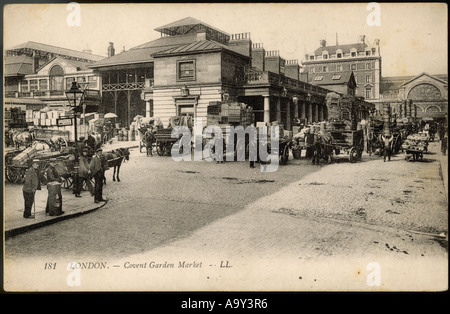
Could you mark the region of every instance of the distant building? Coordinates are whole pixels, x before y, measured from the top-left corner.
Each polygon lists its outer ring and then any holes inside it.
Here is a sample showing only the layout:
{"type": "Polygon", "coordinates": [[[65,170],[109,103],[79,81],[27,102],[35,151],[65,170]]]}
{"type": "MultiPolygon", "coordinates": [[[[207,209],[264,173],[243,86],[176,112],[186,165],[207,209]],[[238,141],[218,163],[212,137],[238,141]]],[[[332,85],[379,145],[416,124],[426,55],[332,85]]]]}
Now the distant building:
{"type": "Polygon", "coordinates": [[[98,77],[91,68],[90,70],[87,66],[104,58],[84,51],[82,52],[73,50],[30,41],[10,48],[6,49],[4,59],[5,65],[4,82],[6,103],[11,104],[20,104],[25,105],[29,104],[28,108],[37,103],[49,106],[64,106],[68,105],[64,91],[70,88],[73,80],[83,84],[83,87],[92,91],[89,96],[95,101],[100,99],[99,90],[100,85],[98,77]]]}
{"type": "Polygon", "coordinates": [[[329,47],[324,39],[320,41],[320,47],[313,52],[305,55],[305,60],[302,61],[303,70],[300,77],[304,81],[312,84],[319,85],[320,81],[315,80],[319,75],[327,76],[342,75],[346,72],[352,71],[357,85],[355,92],[355,96],[363,97],[366,101],[378,104],[380,96],[381,68],[381,57],[379,43],[377,38],[372,45],[367,44],[365,35],[361,35],[357,43],[341,45],[337,44],[329,47]]]}
{"type": "Polygon", "coordinates": [[[438,120],[447,118],[448,112],[448,75],[430,75],[426,73],[422,73],[416,76],[408,76],[388,77],[382,78],[381,87],[382,91],[380,101],[390,103],[394,114],[399,118],[407,116],[416,116],[419,118],[434,119],[438,120]],[[413,105],[410,109],[405,100],[411,100],[413,105]]]}

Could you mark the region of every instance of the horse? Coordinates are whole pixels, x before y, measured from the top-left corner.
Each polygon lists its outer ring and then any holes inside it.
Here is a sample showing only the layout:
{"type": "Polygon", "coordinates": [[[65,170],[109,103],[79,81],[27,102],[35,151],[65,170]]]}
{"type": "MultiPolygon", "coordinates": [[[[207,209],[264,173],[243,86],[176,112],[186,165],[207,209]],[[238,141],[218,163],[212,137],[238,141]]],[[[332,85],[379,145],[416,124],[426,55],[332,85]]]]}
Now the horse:
{"type": "Polygon", "coordinates": [[[107,152],[103,154],[106,158],[108,162],[108,166],[113,168],[113,181],[116,181],[116,177],[118,182],[120,182],[119,173],[122,162],[130,160],[129,159],[129,157],[130,153],[128,148],[118,148],[118,149],[107,152]]]}
{"type": "Polygon", "coordinates": [[[22,145],[26,147],[27,147],[31,146],[33,139],[33,133],[28,130],[12,130],[11,136],[12,140],[13,143],[16,149],[19,149],[22,145]]]}

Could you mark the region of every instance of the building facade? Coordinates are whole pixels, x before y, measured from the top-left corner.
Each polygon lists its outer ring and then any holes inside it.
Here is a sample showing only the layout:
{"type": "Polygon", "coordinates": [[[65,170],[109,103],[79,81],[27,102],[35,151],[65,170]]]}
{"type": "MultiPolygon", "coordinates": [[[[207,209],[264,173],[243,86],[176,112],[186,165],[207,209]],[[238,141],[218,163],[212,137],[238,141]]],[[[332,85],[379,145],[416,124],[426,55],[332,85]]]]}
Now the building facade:
{"type": "Polygon", "coordinates": [[[108,58],[94,63],[90,67],[98,72],[101,78],[102,105],[105,111],[114,112],[119,116],[118,120],[126,127],[131,123],[136,114],[160,118],[166,126],[171,116],[186,115],[201,118],[206,122],[208,103],[226,99],[240,101],[254,108],[255,122],[271,123],[276,120],[289,130],[293,118],[297,117],[307,119],[310,123],[325,119],[325,98],[329,90],[300,80],[300,67],[297,60],[287,60],[281,57],[278,51],[266,51],[261,43],[252,43],[249,33],[229,34],[193,18],[189,17],[154,29],[161,34],[160,38],[115,55],[111,42],[109,49],[110,54],[108,58]]]}
{"type": "Polygon", "coordinates": [[[302,61],[303,71],[301,75],[303,81],[313,84],[321,83],[314,79],[321,75],[341,75],[346,72],[352,71],[357,85],[355,92],[355,96],[363,97],[367,101],[376,104],[377,110],[379,107],[381,74],[381,57],[379,43],[377,38],[372,45],[367,44],[366,35],[361,35],[357,43],[351,44],[327,46],[326,40],[320,40],[320,47],[313,52],[305,55],[305,59],[302,61]]]}
{"type": "Polygon", "coordinates": [[[410,116],[428,120],[446,120],[448,116],[448,75],[430,75],[426,73],[422,73],[416,76],[387,77],[382,79],[382,92],[380,102],[390,103],[393,112],[398,118],[402,118],[410,116]]]}
{"type": "Polygon", "coordinates": [[[100,100],[100,95],[99,91],[100,83],[99,77],[93,70],[88,68],[88,65],[100,60],[105,57],[94,55],[86,50],[82,52],[43,44],[34,42],[28,42],[5,50],[5,71],[4,75],[5,97],[5,103],[13,105],[25,105],[30,107],[38,102],[50,107],[63,107],[68,105],[65,90],[70,89],[73,80],[77,81],[86,91],[86,102],[94,104],[100,100]]]}

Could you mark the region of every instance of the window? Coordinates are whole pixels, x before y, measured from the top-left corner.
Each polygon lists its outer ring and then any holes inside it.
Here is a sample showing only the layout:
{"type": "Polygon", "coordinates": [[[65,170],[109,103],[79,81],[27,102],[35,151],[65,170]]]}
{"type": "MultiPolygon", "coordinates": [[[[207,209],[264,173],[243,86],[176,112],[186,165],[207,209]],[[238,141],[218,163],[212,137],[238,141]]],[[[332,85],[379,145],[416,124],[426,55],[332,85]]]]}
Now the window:
{"type": "Polygon", "coordinates": [[[323,53],[325,54],[322,55],[323,59],[328,59],[328,54],[323,53]]]}
{"type": "Polygon", "coordinates": [[[29,91],[28,86],[28,81],[26,80],[22,80],[21,83],[21,92],[27,92],[29,91]]]}
{"type": "Polygon", "coordinates": [[[309,72],[310,74],[314,74],[315,73],[315,69],[316,68],[313,67],[309,68],[309,72]]]}
{"type": "Polygon", "coordinates": [[[365,55],[368,56],[370,56],[370,50],[366,50],[368,51],[365,51],[365,55]]]}
{"type": "Polygon", "coordinates": [[[366,75],[365,78],[366,78],[365,81],[366,83],[370,83],[371,81],[371,75],[366,75]]]}
{"type": "Polygon", "coordinates": [[[178,61],[177,65],[178,73],[177,72],[178,80],[195,80],[195,61],[191,60],[192,61],[178,61]]]}
{"type": "Polygon", "coordinates": [[[314,55],[310,55],[309,59],[312,60],[314,60],[314,55]]]}
{"type": "Polygon", "coordinates": [[[98,88],[97,83],[97,76],[89,76],[88,79],[88,87],[94,89],[98,88]]]}
{"type": "Polygon", "coordinates": [[[357,56],[356,52],[351,52],[351,57],[356,57],[357,56]]]}
{"type": "Polygon", "coordinates": [[[40,79],[39,82],[39,90],[48,90],[48,83],[46,79],[40,79]]]}
{"type": "Polygon", "coordinates": [[[352,64],[351,66],[351,70],[356,70],[356,64],[352,64]]]}
{"type": "Polygon", "coordinates": [[[316,76],[314,79],[314,81],[321,81],[323,78],[323,76],[316,76]]]}
{"type": "Polygon", "coordinates": [[[370,70],[371,68],[371,63],[367,63],[366,65],[366,69],[370,70]]]}
{"type": "Polygon", "coordinates": [[[50,73],[50,89],[53,90],[64,90],[64,72],[62,67],[58,65],[56,65],[51,68],[50,73]]]}
{"type": "Polygon", "coordinates": [[[30,80],[30,91],[38,90],[38,80],[30,80]]]}
{"type": "Polygon", "coordinates": [[[372,89],[370,88],[366,88],[365,91],[365,98],[368,99],[372,98],[372,89]]]}
{"type": "Polygon", "coordinates": [[[337,53],[337,58],[342,58],[342,53],[337,53]]]}
{"type": "Polygon", "coordinates": [[[332,78],[332,80],[339,80],[341,77],[341,75],[333,75],[332,78]]]}
{"type": "Polygon", "coordinates": [[[323,70],[322,68],[323,72],[327,72],[328,71],[328,67],[327,66],[323,66],[323,70]]]}
{"type": "Polygon", "coordinates": [[[342,71],[342,65],[337,65],[336,68],[337,73],[338,72],[342,71]]]}

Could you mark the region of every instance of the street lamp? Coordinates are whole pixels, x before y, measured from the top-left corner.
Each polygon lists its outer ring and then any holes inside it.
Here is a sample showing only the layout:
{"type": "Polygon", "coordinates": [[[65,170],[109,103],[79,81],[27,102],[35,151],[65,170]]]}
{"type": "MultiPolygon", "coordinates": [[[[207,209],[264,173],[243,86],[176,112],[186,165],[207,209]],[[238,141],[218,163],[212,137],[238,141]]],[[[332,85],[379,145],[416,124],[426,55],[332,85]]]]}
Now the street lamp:
{"type": "Polygon", "coordinates": [[[72,84],[71,88],[65,92],[66,97],[69,103],[70,107],[73,107],[74,117],[74,131],[75,153],[75,160],[78,161],[78,146],[77,123],[77,115],[81,104],[83,99],[84,91],[80,89],[80,88],[76,81],[73,81],[72,84]]]}
{"type": "Polygon", "coordinates": [[[73,107],[74,119],[74,135],[75,149],[74,172],[73,193],[76,194],[78,193],[79,179],[78,173],[79,165],[78,140],[77,129],[77,115],[81,104],[83,99],[84,91],[80,89],[80,88],[76,81],[73,81],[70,89],[65,91],[65,94],[68,101],[70,107],[73,107]]]}

